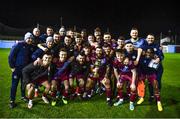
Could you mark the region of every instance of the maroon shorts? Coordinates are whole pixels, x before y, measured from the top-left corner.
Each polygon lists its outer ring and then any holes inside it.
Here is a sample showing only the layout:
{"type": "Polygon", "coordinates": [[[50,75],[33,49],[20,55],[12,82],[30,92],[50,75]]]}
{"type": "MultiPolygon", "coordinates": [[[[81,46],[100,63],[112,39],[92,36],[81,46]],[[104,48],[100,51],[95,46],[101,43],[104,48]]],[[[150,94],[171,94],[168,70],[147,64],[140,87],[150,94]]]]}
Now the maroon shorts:
{"type": "Polygon", "coordinates": [[[94,77],[92,76],[88,77],[92,80],[97,81],[102,81],[103,80],[105,76],[103,75],[99,75],[99,77],[94,77]]]}
{"type": "Polygon", "coordinates": [[[99,72],[99,76],[97,77],[93,77],[93,76],[92,72],[89,76],[89,78],[90,78],[95,81],[102,81],[103,80],[105,76],[105,72],[99,72]]]}
{"type": "Polygon", "coordinates": [[[157,76],[155,75],[157,74],[144,75],[146,74],[141,74],[139,78],[141,80],[145,81],[146,78],[148,81],[149,82],[152,84],[154,83],[154,79],[155,81],[157,76]]]}
{"type": "Polygon", "coordinates": [[[121,75],[121,77],[119,79],[120,83],[124,83],[126,81],[130,81],[128,82],[132,83],[132,75],[121,75]]]}
{"type": "Polygon", "coordinates": [[[69,79],[69,74],[65,73],[63,73],[63,74],[56,78],[53,78],[53,80],[57,80],[58,82],[62,82],[69,79]]]}
{"type": "Polygon", "coordinates": [[[48,81],[48,77],[45,76],[41,77],[31,82],[34,84],[41,85],[43,82],[48,81]]]}

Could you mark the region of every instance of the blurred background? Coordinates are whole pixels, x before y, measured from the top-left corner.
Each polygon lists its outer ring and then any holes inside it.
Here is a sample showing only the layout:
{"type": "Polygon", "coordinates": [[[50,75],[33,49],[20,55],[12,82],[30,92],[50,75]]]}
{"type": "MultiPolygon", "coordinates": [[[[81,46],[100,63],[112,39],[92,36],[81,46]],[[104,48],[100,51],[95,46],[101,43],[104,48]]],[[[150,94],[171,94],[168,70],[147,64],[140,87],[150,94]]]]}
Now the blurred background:
{"type": "Polygon", "coordinates": [[[142,2],[136,1],[129,1],[113,0],[109,1],[95,0],[80,0],[66,0],[54,1],[50,0],[44,1],[27,1],[21,2],[13,0],[6,0],[1,4],[0,11],[0,39],[19,39],[28,31],[32,31],[32,29],[38,25],[40,28],[42,33],[45,32],[45,28],[48,26],[53,26],[54,30],[58,31],[62,24],[66,28],[74,28],[77,32],[84,28],[86,29],[88,33],[93,33],[93,31],[96,27],[100,27],[103,32],[109,31],[115,39],[119,36],[122,35],[129,39],[129,32],[132,27],[137,27],[139,30],[139,37],[146,37],[147,33],[153,33],[158,40],[166,38],[165,42],[166,41],[170,40],[169,44],[180,44],[180,13],[178,12],[180,9],[177,3],[172,1],[146,1],[142,2]]]}

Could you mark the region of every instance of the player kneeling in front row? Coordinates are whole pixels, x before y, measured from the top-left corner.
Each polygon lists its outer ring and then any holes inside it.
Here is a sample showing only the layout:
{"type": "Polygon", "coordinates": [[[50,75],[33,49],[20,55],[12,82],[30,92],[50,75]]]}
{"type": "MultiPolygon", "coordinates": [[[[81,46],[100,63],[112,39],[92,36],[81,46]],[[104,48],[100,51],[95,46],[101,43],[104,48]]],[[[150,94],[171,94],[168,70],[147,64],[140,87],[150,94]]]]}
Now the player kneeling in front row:
{"type": "Polygon", "coordinates": [[[75,95],[80,96],[80,99],[84,91],[84,88],[85,82],[89,73],[89,65],[86,60],[86,56],[85,56],[84,52],[82,52],[77,55],[79,56],[77,56],[75,61],[71,63],[71,72],[69,76],[69,82],[71,89],[71,95],[73,99],[75,95]],[[76,86],[75,88],[74,81],[76,81],[76,86]]]}
{"type": "Polygon", "coordinates": [[[136,79],[137,72],[136,74],[136,69],[132,61],[129,60],[129,58],[125,57],[124,51],[119,49],[119,50],[116,51],[116,59],[113,64],[114,69],[114,73],[117,80],[117,85],[118,97],[117,95],[118,101],[114,103],[114,106],[117,106],[122,104],[123,102],[123,86],[125,82],[126,81],[130,83],[130,87],[131,91],[130,96],[130,104],[129,108],[130,110],[134,110],[134,103],[136,94],[135,90],[136,92],[136,87],[135,83],[136,79]]]}
{"type": "Polygon", "coordinates": [[[33,100],[32,102],[33,97],[33,93],[35,86],[35,84],[37,84],[45,86],[45,90],[42,95],[42,98],[44,102],[48,104],[49,102],[47,98],[47,94],[50,89],[50,84],[48,79],[48,75],[50,70],[50,64],[52,60],[52,55],[47,53],[43,55],[42,60],[43,61],[38,60],[40,61],[35,61],[24,68],[23,69],[23,83],[24,87],[26,87],[28,95],[27,97],[29,98],[28,107],[28,108],[32,108],[33,106],[33,100]]]}

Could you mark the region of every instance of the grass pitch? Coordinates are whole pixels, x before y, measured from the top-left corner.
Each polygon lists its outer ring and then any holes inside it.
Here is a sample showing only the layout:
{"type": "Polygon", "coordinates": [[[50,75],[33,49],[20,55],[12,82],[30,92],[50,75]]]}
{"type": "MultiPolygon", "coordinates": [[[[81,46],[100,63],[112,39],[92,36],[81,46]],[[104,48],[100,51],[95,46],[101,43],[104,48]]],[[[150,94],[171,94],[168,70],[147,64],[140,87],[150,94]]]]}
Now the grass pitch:
{"type": "Polygon", "coordinates": [[[41,98],[37,98],[34,105],[33,109],[28,109],[26,104],[20,100],[20,87],[18,87],[16,102],[18,105],[16,108],[12,109],[9,108],[9,99],[11,83],[11,71],[8,64],[8,57],[10,50],[8,49],[0,49],[0,118],[38,118],[74,118],[72,117],[81,118],[134,118],[132,117],[141,118],[180,118],[180,61],[180,54],[165,54],[165,58],[163,62],[164,66],[164,72],[162,80],[162,85],[161,98],[164,109],[162,113],[157,111],[157,107],[155,103],[150,105],[148,102],[148,92],[146,95],[145,100],[142,105],[136,105],[135,110],[130,112],[129,107],[129,103],[126,101],[122,106],[116,107],[108,107],[106,103],[104,94],[103,96],[95,95],[92,99],[85,101],[81,101],[77,99],[73,100],[74,101],[69,101],[67,105],[63,105],[61,101],[57,106],[53,107],[50,105],[44,104],[41,98]]]}

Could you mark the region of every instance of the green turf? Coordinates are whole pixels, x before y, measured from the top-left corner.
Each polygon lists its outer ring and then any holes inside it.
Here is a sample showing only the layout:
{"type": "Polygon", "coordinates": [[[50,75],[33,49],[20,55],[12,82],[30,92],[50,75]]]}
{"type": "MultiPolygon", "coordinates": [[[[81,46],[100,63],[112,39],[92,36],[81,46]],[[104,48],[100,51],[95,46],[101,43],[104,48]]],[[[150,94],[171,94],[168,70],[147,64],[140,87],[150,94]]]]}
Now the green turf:
{"type": "Polygon", "coordinates": [[[147,100],[148,96],[145,98],[145,102],[140,106],[136,106],[134,111],[129,111],[129,103],[127,102],[123,105],[119,107],[107,107],[105,100],[105,96],[94,96],[91,100],[87,101],[78,101],[80,100],[70,101],[68,105],[63,105],[62,102],[56,107],[49,106],[51,105],[44,104],[40,98],[36,99],[33,109],[28,109],[26,104],[20,100],[20,88],[18,87],[17,97],[16,101],[18,105],[15,109],[9,109],[8,102],[9,104],[9,98],[11,82],[11,72],[9,67],[7,58],[10,50],[8,49],[0,49],[0,117],[2,118],[15,117],[22,118],[24,117],[29,118],[33,118],[37,117],[38,118],[61,117],[66,118],[71,117],[80,117],[85,118],[83,117],[94,118],[123,118],[127,117],[131,118],[135,117],[138,118],[148,117],[149,118],[153,117],[160,118],[158,117],[180,118],[180,78],[179,80],[180,74],[180,54],[165,54],[164,67],[164,73],[162,81],[162,90],[161,94],[162,98],[162,103],[164,108],[163,112],[158,112],[155,104],[150,105],[147,100]]]}

